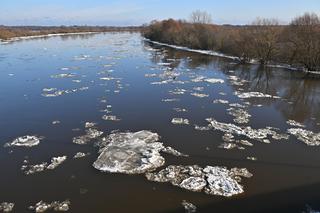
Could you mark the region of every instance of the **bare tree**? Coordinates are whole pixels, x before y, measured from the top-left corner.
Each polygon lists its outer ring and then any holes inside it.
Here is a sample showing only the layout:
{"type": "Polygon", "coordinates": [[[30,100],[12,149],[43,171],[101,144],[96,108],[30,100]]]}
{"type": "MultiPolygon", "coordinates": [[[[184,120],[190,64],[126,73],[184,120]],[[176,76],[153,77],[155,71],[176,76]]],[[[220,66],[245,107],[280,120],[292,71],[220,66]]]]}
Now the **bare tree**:
{"type": "Polygon", "coordinates": [[[291,22],[290,27],[288,34],[289,36],[289,40],[291,44],[291,50],[293,53],[293,60],[297,63],[301,64],[308,70],[320,70],[320,17],[313,13],[305,13],[304,15],[296,18],[291,22]]]}
{"type": "Polygon", "coordinates": [[[254,57],[258,59],[262,65],[263,64],[268,63],[276,54],[278,50],[277,44],[281,29],[279,26],[279,24],[278,20],[274,19],[264,19],[258,18],[253,22],[252,23],[250,28],[251,40],[253,47],[254,53],[254,57]]]}
{"type": "Polygon", "coordinates": [[[197,10],[193,12],[192,13],[190,17],[190,21],[193,23],[198,24],[211,24],[212,22],[212,18],[210,14],[205,11],[197,10]]]}

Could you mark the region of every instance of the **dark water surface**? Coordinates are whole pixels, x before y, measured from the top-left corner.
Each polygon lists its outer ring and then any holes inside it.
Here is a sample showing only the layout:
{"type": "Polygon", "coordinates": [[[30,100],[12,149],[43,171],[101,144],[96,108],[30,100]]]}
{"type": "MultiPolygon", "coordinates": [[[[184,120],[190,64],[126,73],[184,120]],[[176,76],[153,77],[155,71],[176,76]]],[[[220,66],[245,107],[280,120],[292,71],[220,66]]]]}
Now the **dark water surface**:
{"type": "Polygon", "coordinates": [[[108,33],[87,36],[57,37],[29,40],[0,45],[0,184],[0,203],[4,201],[15,203],[15,212],[29,212],[27,208],[41,200],[49,202],[56,200],[62,201],[67,199],[71,201],[70,212],[184,212],[181,201],[186,200],[196,205],[199,212],[303,212],[308,204],[314,209],[320,209],[320,147],[307,145],[292,135],[286,140],[273,140],[268,144],[252,140],[253,146],[247,146],[243,149],[220,149],[223,133],[215,130],[199,131],[194,129],[195,124],[202,126],[208,125],[206,118],[213,118],[220,122],[234,123],[233,116],[228,114],[228,104],[214,104],[212,100],[221,99],[234,103],[246,104],[246,110],[251,115],[249,123],[243,125],[257,129],[269,126],[279,128],[279,132],[284,133],[291,127],[285,122],[291,119],[306,125],[305,129],[310,130],[316,133],[320,131],[320,80],[306,78],[301,74],[279,68],[264,68],[256,65],[246,66],[234,64],[232,60],[156,46],[143,41],[139,34],[119,33],[108,33]],[[177,164],[187,165],[239,167],[247,168],[253,175],[252,179],[243,179],[245,193],[228,198],[187,191],[164,183],[149,182],[143,175],[128,175],[103,173],[93,168],[92,164],[98,155],[94,142],[84,145],[72,144],[72,138],[84,134],[84,124],[88,121],[98,123],[97,127],[107,135],[113,130],[130,131],[150,130],[159,134],[163,143],[189,155],[188,159],[165,155],[166,165],[177,164]],[[66,161],[54,170],[26,176],[21,170],[24,160],[28,159],[31,164],[49,161],[53,156],[68,156],[66,161]],[[46,137],[38,146],[27,148],[3,148],[4,144],[22,135],[40,135],[46,137]],[[52,87],[65,90],[86,87],[90,89],[54,97],[44,97],[41,90],[52,87]],[[159,76],[145,77],[145,74],[162,74],[165,70],[179,74],[173,81],[183,81],[185,84],[171,82],[159,85],[150,83],[164,81],[159,76]],[[245,92],[254,91],[281,97],[240,99],[233,92],[245,92]],[[112,105],[112,115],[119,117],[121,121],[105,121],[101,119],[105,112],[101,112],[108,105],[112,105]],[[223,84],[189,81],[200,76],[225,80],[223,84]],[[188,118],[191,125],[173,125],[170,120],[175,117],[188,118]],[[75,73],[75,78],[54,78],[50,76],[62,73],[75,73]],[[230,81],[230,76],[236,76],[238,80],[247,80],[243,85],[236,85],[230,81]],[[173,95],[168,92],[176,88],[188,90],[182,95],[173,95]],[[73,159],[76,152],[92,153],[84,158],[73,159]],[[189,95],[193,92],[208,94],[209,97],[200,98],[189,95]],[[186,108],[188,112],[175,112],[174,107],[186,108]],[[108,81],[99,79],[103,77],[113,77],[118,79],[108,81]],[[167,102],[161,101],[178,97],[179,101],[167,102]],[[204,87],[202,92],[192,90],[195,87],[204,87]],[[257,157],[256,161],[248,160],[247,157],[257,157]],[[52,125],[54,120],[60,120],[60,124],[52,125]],[[71,80],[82,80],[77,82],[71,80]]]}

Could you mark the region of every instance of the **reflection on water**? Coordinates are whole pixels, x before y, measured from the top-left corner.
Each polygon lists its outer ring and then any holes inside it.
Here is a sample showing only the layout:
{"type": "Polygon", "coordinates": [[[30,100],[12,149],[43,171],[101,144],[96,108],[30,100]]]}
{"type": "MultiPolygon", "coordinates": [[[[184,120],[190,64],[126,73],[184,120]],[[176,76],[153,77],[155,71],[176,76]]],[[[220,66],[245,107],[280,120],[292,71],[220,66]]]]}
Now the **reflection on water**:
{"type": "MultiPolygon", "coordinates": [[[[320,130],[319,99],[320,85],[316,79],[309,79],[299,73],[279,68],[263,67],[256,65],[238,65],[231,60],[157,46],[144,41],[138,33],[102,33],[47,37],[19,41],[0,46],[0,126],[1,132],[0,167],[3,174],[0,178],[0,202],[14,202],[16,212],[26,212],[28,207],[42,200],[44,204],[53,206],[67,203],[71,212],[184,212],[185,203],[193,203],[199,212],[249,212],[301,212],[307,209],[307,204],[314,209],[319,209],[320,147],[307,145],[304,140],[318,141],[317,134],[320,130]],[[136,153],[132,162],[124,165],[123,172],[127,166],[148,165],[141,156],[152,156],[149,151],[161,159],[160,167],[152,176],[157,177],[168,168],[177,169],[179,178],[189,178],[207,183],[216,177],[215,171],[223,171],[224,179],[219,176],[218,181],[226,180],[238,187],[238,191],[243,193],[228,193],[234,197],[226,198],[217,195],[229,194],[214,191],[213,195],[185,190],[191,188],[186,182],[178,183],[170,176],[162,175],[163,181],[174,184],[151,182],[143,175],[129,175],[100,172],[92,166],[99,155],[97,143],[107,145],[100,137],[137,132],[147,130],[159,134],[163,148],[157,142],[150,146],[138,140],[141,150],[132,145],[108,147],[100,159],[102,164],[118,168],[112,161],[103,161],[110,156],[117,160],[130,159],[126,153],[136,153]],[[31,147],[2,147],[6,143],[25,135],[43,136],[40,142],[31,147]],[[212,168],[206,166],[219,166],[204,179],[204,170],[196,174],[184,175],[180,167],[169,165],[200,165],[186,168],[212,168]],[[288,132],[288,128],[298,128],[311,133],[301,138],[288,132]],[[238,176],[229,171],[249,171],[253,176],[240,182],[238,176]],[[180,151],[190,157],[176,156],[180,151]],[[41,171],[25,175],[31,169],[41,171]],[[249,169],[245,170],[230,169],[235,167],[249,169]],[[168,152],[158,155],[166,147],[168,152]],[[226,170],[219,168],[226,165],[226,170]]],[[[210,188],[213,180],[205,186],[210,188]]],[[[225,181],[218,185],[223,188],[225,181]]]]}

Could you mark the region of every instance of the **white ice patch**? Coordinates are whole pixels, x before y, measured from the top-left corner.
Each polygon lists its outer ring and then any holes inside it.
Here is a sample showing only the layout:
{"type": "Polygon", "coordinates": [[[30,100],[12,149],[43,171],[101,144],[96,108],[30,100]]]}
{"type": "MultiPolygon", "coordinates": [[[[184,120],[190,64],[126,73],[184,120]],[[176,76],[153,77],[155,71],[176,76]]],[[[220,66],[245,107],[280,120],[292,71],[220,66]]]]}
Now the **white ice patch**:
{"type": "Polygon", "coordinates": [[[197,192],[204,192],[210,195],[216,195],[228,197],[239,194],[244,192],[243,187],[240,183],[242,177],[250,178],[252,175],[247,169],[243,168],[244,169],[234,168],[230,170],[223,167],[217,167],[207,166],[204,168],[196,165],[190,166],[181,166],[171,165],[163,169],[158,172],[152,172],[146,173],[147,179],[151,181],[162,182],[169,182],[174,185],[187,190],[197,192]]]}
{"type": "Polygon", "coordinates": [[[13,140],[12,142],[8,143],[5,144],[5,147],[30,147],[37,146],[43,138],[44,137],[26,135],[26,136],[19,137],[13,140]]]}

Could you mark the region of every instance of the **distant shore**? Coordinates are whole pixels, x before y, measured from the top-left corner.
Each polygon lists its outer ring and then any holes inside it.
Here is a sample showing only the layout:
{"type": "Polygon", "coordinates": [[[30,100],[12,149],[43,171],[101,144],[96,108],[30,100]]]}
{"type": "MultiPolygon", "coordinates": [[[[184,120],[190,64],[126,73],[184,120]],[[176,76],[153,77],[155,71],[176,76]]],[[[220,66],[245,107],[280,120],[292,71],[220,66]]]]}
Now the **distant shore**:
{"type": "Polygon", "coordinates": [[[15,41],[23,39],[28,39],[46,37],[66,35],[74,35],[89,34],[105,32],[129,31],[132,32],[137,31],[141,31],[142,27],[108,27],[74,26],[69,27],[65,26],[57,27],[35,26],[0,26],[0,42],[8,42],[15,41]]]}

